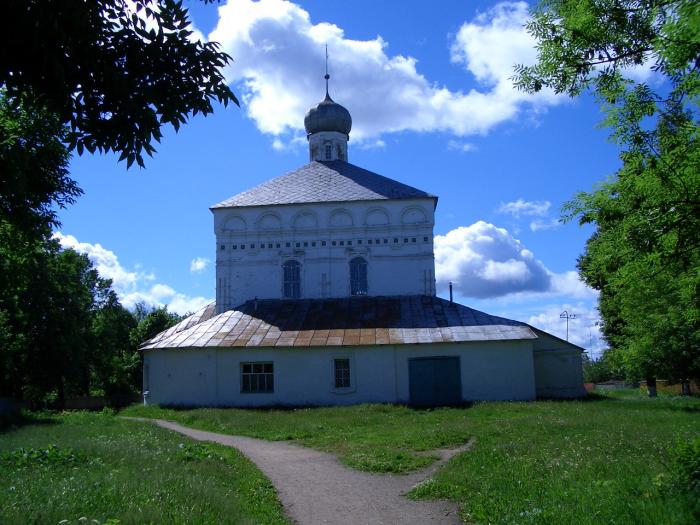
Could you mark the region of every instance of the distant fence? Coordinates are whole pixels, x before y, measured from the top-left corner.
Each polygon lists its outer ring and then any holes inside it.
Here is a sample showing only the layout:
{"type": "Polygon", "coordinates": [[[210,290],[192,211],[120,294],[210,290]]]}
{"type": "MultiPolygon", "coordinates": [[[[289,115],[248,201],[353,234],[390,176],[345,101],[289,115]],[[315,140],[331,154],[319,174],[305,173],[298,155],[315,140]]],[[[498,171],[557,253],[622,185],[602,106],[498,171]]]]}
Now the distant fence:
{"type": "Polygon", "coordinates": [[[141,401],[140,396],[134,395],[126,395],[122,396],[86,396],[67,398],[62,405],[55,408],[60,408],[68,410],[100,410],[106,407],[119,408],[127,406],[141,401]]]}
{"type": "MultiPolygon", "coordinates": [[[[83,396],[67,398],[63,403],[57,401],[50,404],[47,408],[58,410],[100,410],[106,407],[115,408],[121,408],[132,404],[141,402],[142,398],[138,395],[121,395],[117,396],[83,396]]],[[[4,398],[0,397],[0,415],[16,415],[23,409],[27,408],[31,409],[40,408],[12,398],[4,398]]]]}
{"type": "MultiPolygon", "coordinates": [[[[681,383],[672,383],[667,380],[657,380],[656,382],[657,392],[662,392],[677,395],[683,395],[683,387],[681,383]]],[[[689,394],[700,394],[700,385],[695,382],[689,382],[689,394]]],[[[646,392],[647,388],[647,381],[641,381],[639,385],[640,389],[646,392]]]]}
{"type": "Polygon", "coordinates": [[[617,390],[621,389],[638,388],[640,384],[635,382],[630,382],[610,380],[605,382],[599,383],[594,384],[594,388],[602,390],[617,390]]]}
{"type": "Polygon", "coordinates": [[[4,416],[7,415],[11,416],[19,413],[22,408],[24,408],[23,404],[14,399],[10,398],[4,398],[0,397],[0,416],[4,416]]]}

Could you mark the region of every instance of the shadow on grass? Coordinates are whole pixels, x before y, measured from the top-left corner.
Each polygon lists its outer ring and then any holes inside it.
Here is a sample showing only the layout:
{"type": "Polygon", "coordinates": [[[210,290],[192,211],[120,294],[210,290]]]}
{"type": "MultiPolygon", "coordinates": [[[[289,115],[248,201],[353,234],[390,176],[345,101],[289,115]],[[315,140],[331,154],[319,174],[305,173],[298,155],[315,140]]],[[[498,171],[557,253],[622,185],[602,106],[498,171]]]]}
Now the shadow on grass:
{"type": "Polygon", "coordinates": [[[21,427],[29,425],[52,425],[56,424],[56,421],[50,417],[44,414],[35,414],[24,412],[8,414],[0,414],[0,433],[4,433],[15,430],[21,427]]]}
{"type": "MultiPolygon", "coordinates": [[[[159,408],[170,410],[177,412],[185,412],[200,409],[234,409],[264,413],[280,411],[283,412],[291,412],[299,410],[330,408],[343,408],[345,405],[276,405],[260,407],[215,405],[210,406],[194,405],[167,405],[158,405],[159,408]]],[[[417,411],[430,411],[442,408],[456,408],[467,409],[475,406],[476,402],[466,401],[461,403],[442,405],[428,405],[424,406],[399,403],[370,403],[371,406],[384,405],[388,407],[395,407],[406,408],[417,411]]],[[[355,407],[359,405],[347,405],[347,407],[355,407]]]]}

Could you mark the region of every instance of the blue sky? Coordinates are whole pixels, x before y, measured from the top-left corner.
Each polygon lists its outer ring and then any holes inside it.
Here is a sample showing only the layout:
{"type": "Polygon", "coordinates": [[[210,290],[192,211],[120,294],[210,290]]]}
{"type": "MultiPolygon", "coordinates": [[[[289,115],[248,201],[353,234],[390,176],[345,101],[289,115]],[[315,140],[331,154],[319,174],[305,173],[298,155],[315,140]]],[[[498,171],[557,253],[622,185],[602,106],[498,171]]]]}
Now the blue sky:
{"type": "Polygon", "coordinates": [[[185,313],[214,298],[215,243],[210,205],[308,162],[308,154],[303,133],[303,112],[324,97],[324,43],[329,45],[332,96],[354,116],[348,161],[440,196],[436,217],[436,265],[439,295],[445,296],[447,280],[454,280],[459,302],[492,313],[523,320],[564,337],[566,324],[558,316],[565,309],[580,316],[570,324],[571,341],[598,352],[602,345],[596,325],[596,294],[577,280],[574,266],[592,229],[558,222],[562,204],[615,172],[619,164],[617,147],[608,141],[608,132],[598,126],[604,115],[588,95],[575,100],[545,92],[532,97],[511,88],[512,63],[534,61],[535,51],[522,26],[527,16],[527,3],[442,1],[438,2],[289,2],[266,0],[259,3],[240,0],[217,5],[189,2],[194,26],[204,37],[219,41],[235,60],[225,73],[242,107],[219,107],[213,116],[193,119],[177,133],[169,129],[145,169],[128,169],[112,155],[74,157],[71,172],[85,192],[77,204],[60,212],[62,243],[89,254],[102,274],[111,278],[127,307],[140,300],[185,313]]]}

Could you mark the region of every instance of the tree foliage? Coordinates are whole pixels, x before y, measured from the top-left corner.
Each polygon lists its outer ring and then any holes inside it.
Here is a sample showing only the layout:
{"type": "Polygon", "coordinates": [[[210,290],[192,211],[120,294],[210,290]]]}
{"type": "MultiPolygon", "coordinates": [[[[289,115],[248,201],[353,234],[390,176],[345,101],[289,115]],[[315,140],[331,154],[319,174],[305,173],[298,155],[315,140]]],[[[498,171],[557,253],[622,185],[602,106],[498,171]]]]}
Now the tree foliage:
{"type": "Polygon", "coordinates": [[[0,220],[9,221],[28,232],[46,233],[46,229],[56,224],[56,207],[62,208],[73,203],[82,192],[68,172],[69,153],[63,143],[65,136],[63,127],[55,115],[38,106],[28,106],[16,99],[12,100],[0,93],[0,179],[0,220]]]}
{"type": "Polygon", "coordinates": [[[140,391],[142,362],[138,347],[146,339],[178,322],[181,318],[163,308],[148,309],[141,304],[133,313],[123,307],[111,287],[111,281],[100,277],[87,256],[68,249],[62,250],[56,241],[29,236],[9,223],[0,221],[0,374],[0,396],[10,396],[38,404],[53,399],[60,402],[67,396],[96,394],[113,395],[133,394],[140,391]]]}
{"type": "Polygon", "coordinates": [[[143,167],[143,150],[150,156],[154,151],[152,142],[161,140],[163,124],[171,124],[176,130],[192,115],[212,113],[212,100],[225,104],[238,101],[224,81],[222,69],[230,60],[216,42],[202,42],[193,38],[187,9],[177,0],[10,0],[3,4],[5,26],[4,51],[0,56],[0,86],[5,88],[9,97],[45,107],[56,115],[60,123],[68,126],[67,139],[71,149],[120,153],[130,166],[134,161],[143,167]]]}
{"type": "Polygon", "coordinates": [[[621,147],[622,169],[591,192],[581,193],[564,208],[566,216],[597,227],[577,265],[584,281],[601,292],[599,305],[605,337],[631,377],[639,378],[661,376],[676,380],[700,376],[700,141],[698,121],[700,96],[700,3],[682,0],[545,0],[540,4],[527,28],[538,41],[539,62],[532,67],[517,66],[515,83],[521,88],[533,92],[545,87],[574,96],[591,88],[606,110],[612,137],[621,147]],[[651,68],[653,84],[629,80],[631,67],[651,68]]]}

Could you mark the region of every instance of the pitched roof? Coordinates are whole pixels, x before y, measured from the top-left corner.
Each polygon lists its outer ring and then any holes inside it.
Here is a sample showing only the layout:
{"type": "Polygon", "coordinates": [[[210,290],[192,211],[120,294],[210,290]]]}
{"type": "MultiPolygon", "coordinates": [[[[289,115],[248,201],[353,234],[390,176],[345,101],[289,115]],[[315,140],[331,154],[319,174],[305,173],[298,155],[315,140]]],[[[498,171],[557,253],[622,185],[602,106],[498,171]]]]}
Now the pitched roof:
{"type": "Polygon", "coordinates": [[[437,198],[423,191],[343,161],[314,161],[293,171],[238,194],[213,206],[211,209],[242,206],[256,206],[305,203],[422,198],[437,198]]]}
{"type": "Polygon", "coordinates": [[[271,300],[248,301],[237,308],[209,318],[198,313],[200,321],[194,323],[187,320],[143,343],[141,349],[170,348],[233,347],[251,346],[260,347],[350,346],[534,339],[538,336],[524,323],[490,315],[462,305],[431,296],[393,296],[389,297],[358,297],[327,299],[271,300]]]}

